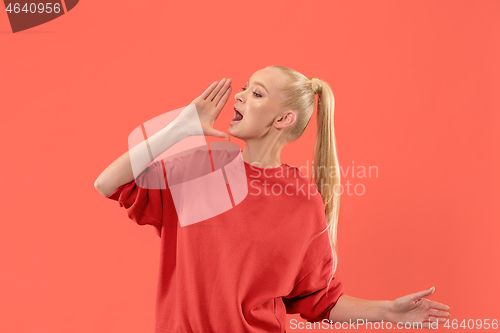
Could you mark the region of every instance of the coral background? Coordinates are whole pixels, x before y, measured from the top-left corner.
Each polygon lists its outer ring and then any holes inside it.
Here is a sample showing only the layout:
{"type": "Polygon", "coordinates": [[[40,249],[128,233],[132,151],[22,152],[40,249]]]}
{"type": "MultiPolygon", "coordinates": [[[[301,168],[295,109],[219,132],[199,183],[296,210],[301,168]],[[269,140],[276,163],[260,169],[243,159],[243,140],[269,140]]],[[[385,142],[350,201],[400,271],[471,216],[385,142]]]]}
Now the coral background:
{"type": "MultiPolygon", "coordinates": [[[[93,185],[100,172],[128,149],[127,136],[138,125],[158,115],[187,105],[213,82],[229,76],[233,81],[233,93],[214,127],[226,131],[233,114],[234,97],[254,71],[276,63],[328,81],[334,93],[337,149],[345,185],[351,184],[351,195],[342,194],[338,234],[339,258],[337,277],[345,283],[347,295],[367,299],[392,299],[435,286],[437,291],[427,298],[450,305],[452,318],[458,321],[498,319],[499,272],[500,169],[500,1],[293,1],[212,2],[132,1],[110,2],[85,0],[66,15],[32,29],[13,34],[5,11],[0,12],[0,135],[2,162],[0,257],[1,332],[96,332],[153,332],[160,240],[151,226],[140,227],[129,220],[121,207],[97,193],[93,185]],[[378,173],[363,179],[351,170],[375,165],[378,173]]],[[[313,154],[315,115],[303,137],[283,150],[282,162],[296,166],[307,165],[313,154]]],[[[242,147],[244,142],[231,138],[242,147]]]]}

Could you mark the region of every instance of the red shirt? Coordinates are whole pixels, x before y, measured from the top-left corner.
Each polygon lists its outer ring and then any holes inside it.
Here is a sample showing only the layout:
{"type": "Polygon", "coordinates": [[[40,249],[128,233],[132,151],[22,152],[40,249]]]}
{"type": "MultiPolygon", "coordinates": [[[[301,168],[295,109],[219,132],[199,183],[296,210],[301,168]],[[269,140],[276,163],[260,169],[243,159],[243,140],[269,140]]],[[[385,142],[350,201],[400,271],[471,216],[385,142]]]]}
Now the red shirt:
{"type": "Polygon", "coordinates": [[[334,277],[326,294],[332,267],[332,247],[327,231],[316,237],[326,226],[323,201],[319,193],[297,169],[286,164],[266,171],[244,162],[248,183],[248,195],[237,205],[223,213],[195,224],[181,227],[169,188],[163,189],[153,189],[137,185],[136,181],[142,184],[161,178],[167,179],[167,173],[178,168],[195,165],[196,154],[208,154],[200,149],[196,153],[178,158],[170,162],[156,161],[150,164],[136,180],[121,186],[107,198],[118,201],[126,210],[129,218],[140,225],[152,225],[161,239],[160,267],[156,303],[155,333],[215,332],[219,333],[252,332],[286,332],[286,313],[300,313],[301,317],[310,322],[328,319],[330,311],[344,291],[344,285],[334,277]]]}

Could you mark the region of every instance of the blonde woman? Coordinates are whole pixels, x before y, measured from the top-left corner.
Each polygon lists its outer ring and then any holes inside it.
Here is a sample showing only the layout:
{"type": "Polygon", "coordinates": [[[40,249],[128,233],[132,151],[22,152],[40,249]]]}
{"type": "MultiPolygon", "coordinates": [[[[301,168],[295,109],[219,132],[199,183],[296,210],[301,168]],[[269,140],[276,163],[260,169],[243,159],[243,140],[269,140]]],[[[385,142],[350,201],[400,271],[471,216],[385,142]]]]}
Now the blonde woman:
{"type": "MultiPolygon", "coordinates": [[[[155,333],[216,332],[284,332],[288,324],[295,328],[301,327],[298,323],[286,323],[286,313],[298,313],[310,324],[330,325],[340,322],[354,322],[359,319],[371,322],[382,321],[394,323],[419,323],[425,328],[444,322],[449,316],[449,306],[423,298],[434,292],[434,287],[393,300],[364,300],[345,295],[343,283],[335,278],[336,264],[336,234],[339,212],[339,193],[340,179],[334,131],[334,96],[328,84],[317,78],[309,78],[292,69],[281,66],[270,66],[255,72],[235,96],[235,116],[230,122],[228,133],[244,141],[246,146],[239,151],[248,179],[248,193],[244,200],[223,213],[192,225],[180,227],[170,188],[155,189],[136,185],[140,182],[145,185],[189,168],[196,168],[200,159],[213,152],[197,151],[166,163],[144,160],[140,170],[145,170],[135,180],[128,151],[104,170],[95,182],[96,189],[106,197],[119,202],[132,220],[141,225],[152,225],[161,239],[161,257],[157,296],[155,333]],[[281,152],[283,147],[301,137],[314,112],[317,95],[317,125],[313,177],[309,180],[295,167],[282,163],[281,152]]],[[[231,94],[231,79],[224,79],[211,85],[194,102],[202,134],[182,112],[174,121],[145,141],[148,146],[161,147],[152,154],[153,159],[182,139],[195,135],[214,136],[230,140],[229,135],[212,127],[231,94]]]]}

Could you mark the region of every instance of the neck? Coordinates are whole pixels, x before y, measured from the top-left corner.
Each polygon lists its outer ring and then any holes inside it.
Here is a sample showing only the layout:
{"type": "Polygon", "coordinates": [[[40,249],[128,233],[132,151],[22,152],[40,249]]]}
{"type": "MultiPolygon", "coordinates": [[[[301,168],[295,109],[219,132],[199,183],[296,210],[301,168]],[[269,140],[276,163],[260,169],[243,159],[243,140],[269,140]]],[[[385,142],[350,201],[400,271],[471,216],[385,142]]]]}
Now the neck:
{"type": "Polygon", "coordinates": [[[282,146],[274,142],[264,142],[261,140],[253,140],[248,142],[247,140],[242,152],[242,157],[244,161],[251,165],[254,165],[260,168],[275,168],[281,166],[282,164],[280,156],[281,154],[282,146]]]}

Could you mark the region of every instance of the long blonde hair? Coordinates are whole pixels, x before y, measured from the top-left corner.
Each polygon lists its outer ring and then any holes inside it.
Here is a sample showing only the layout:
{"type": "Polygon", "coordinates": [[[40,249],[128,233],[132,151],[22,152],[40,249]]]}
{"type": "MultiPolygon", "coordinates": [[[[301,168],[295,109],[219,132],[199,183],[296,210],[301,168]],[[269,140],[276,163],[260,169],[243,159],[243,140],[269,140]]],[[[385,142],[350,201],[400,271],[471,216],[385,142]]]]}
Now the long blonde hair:
{"type": "Polygon", "coordinates": [[[284,90],[284,99],[283,108],[286,110],[290,109],[296,111],[296,123],[280,138],[283,145],[295,141],[304,133],[314,111],[315,95],[318,94],[317,113],[317,129],[314,153],[314,165],[310,180],[317,188],[321,194],[325,208],[325,215],[327,226],[318,236],[327,230],[332,244],[332,256],[333,260],[332,273],[328,284],[330,283],[337,268],[337,232],[340,198],[340,173],[337,155],[334,127],[334,96],[332,90],[326,82],[316,77],[308,77],[288,67],[274,65],[267,67],[279,70],[288,79],[284,90]]]}

